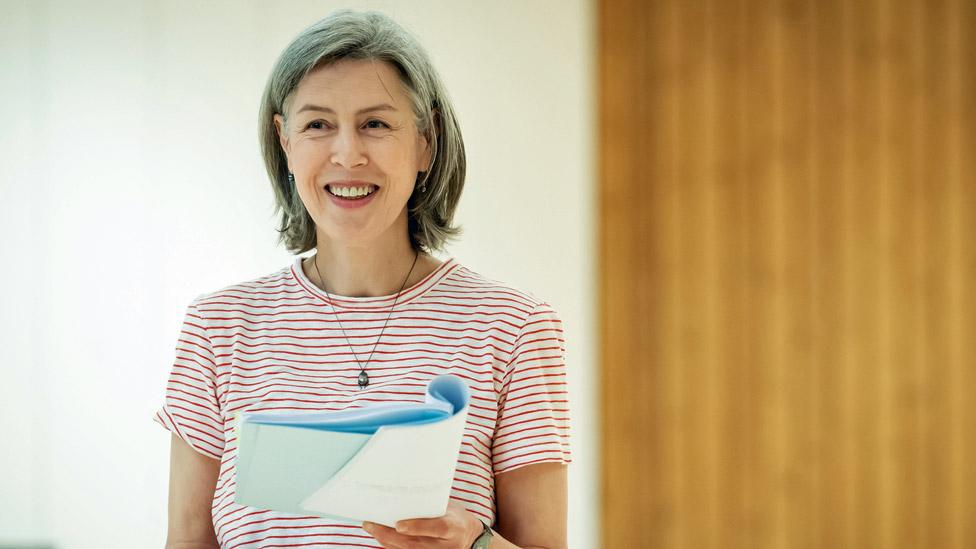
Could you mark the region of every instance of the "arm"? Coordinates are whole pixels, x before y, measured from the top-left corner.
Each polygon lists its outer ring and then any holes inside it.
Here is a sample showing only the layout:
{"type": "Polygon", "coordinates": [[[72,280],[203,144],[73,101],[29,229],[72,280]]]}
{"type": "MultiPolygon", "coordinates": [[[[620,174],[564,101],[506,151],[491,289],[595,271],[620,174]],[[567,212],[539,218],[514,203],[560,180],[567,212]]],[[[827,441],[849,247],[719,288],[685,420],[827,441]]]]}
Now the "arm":
{"type": "Polygon", "coordinates": [[[176,435],[172,435],[168,509],[169,513],[166,549],[210,549],[219,547],[214,530],[211,514],[212,501],[220,466],[219,461],[203,455],[194,450],[185,442],[176,435]]]}
{"type": "Polygon", "coordinates": [[[507,549],[513,547],[530,548],[563,549],[567,547],[567,465],[555,463],[542,463],[526,466],[495,476],[498,514],[496,528],[498,535],[492,538],[491,549],[507,549]]]}

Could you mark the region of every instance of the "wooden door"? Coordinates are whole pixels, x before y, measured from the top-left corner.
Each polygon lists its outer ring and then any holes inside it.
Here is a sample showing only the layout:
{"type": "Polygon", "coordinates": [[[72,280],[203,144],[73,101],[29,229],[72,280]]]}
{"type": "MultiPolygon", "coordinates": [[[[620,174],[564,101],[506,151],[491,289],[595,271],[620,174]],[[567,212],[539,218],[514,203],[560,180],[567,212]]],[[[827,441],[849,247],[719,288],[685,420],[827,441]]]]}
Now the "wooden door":
{"type": "Polygon", "coordinates": [[[602,460],[602,540],[605,548],[976,548],[976,109],[976,1],[683,1],[599,0],[598,6],[602,460]]]}

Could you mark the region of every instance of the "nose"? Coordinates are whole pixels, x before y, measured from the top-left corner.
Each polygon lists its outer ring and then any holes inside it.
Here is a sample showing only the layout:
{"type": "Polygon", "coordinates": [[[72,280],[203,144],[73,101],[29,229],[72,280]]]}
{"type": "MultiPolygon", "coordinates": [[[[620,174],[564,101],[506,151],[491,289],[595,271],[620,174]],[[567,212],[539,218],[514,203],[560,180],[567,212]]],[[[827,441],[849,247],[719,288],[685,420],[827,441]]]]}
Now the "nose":
{"type": "Polygon", "coordinates": [[[331,162],[335,165],[348,169],[365,165],[367,160],[363,143],[355,127],[347,125],[339,129],[335,138],[332,143],[332,149],[331,162]]]}

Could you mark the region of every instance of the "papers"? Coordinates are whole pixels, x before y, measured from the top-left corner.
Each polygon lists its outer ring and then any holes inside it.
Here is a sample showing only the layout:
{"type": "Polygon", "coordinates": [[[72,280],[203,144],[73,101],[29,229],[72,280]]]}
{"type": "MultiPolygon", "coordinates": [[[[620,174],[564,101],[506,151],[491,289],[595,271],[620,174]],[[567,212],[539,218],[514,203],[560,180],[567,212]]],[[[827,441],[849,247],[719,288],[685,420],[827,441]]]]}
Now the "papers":
{"type": "Polygon", "coordinates": [[[236,503],[300,515],[315,515],[359,522],[366,520],[390,526],[400,519],[439,517],[445,514],[468,410],[469,392],[465,383],[455,376],[443,375],[430,380],[425,403],[381,405],[337,412],[261,412],[240,414],[237,421],[238,449],[236,468],[236,503]]]}

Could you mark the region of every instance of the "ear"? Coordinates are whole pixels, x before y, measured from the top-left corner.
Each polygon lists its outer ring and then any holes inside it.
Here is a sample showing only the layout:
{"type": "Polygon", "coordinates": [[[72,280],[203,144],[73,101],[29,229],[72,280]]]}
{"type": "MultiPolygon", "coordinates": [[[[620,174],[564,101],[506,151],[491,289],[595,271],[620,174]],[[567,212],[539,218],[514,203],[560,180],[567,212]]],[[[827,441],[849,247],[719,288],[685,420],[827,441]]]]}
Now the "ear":
{"type": "Polygon", "coordinates": [[[273,119],[280,145],[283,151],[288,159],[289,169],[291,172],[290,159],[290,150],[289,141],[287,138],[285,128],[285,123],[281,114],[274,114],[273,119]]]}
{"type": "MultiPolygon", "coordinates": [[[[420,134],[419,139],[420,145],[418,163],[422,169],[417,171],[429,172],[432,162],[432,145],[427,135],[420,134]]],[[[431,125],[430,132],[436,140],[436,134],[439,122],[439,113],[436,108],[431,111],[431,125]]]]}
{"type": "Polygon", "coordinates": [[[427,138],[423,134],[419,134],[418,139],[419,144],[418,151],[418,163],[419,167],[418,171],[425,172],[429,171],[432,158],[432,148],[427,138]]]}

